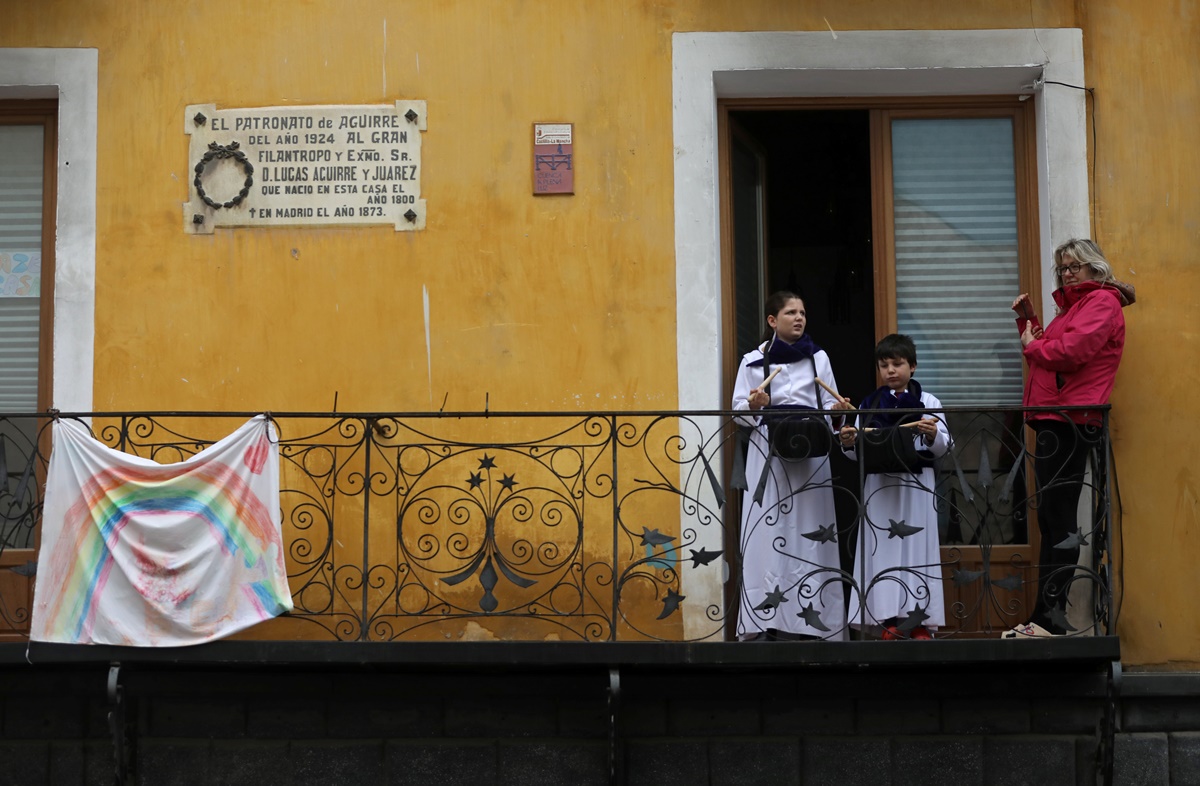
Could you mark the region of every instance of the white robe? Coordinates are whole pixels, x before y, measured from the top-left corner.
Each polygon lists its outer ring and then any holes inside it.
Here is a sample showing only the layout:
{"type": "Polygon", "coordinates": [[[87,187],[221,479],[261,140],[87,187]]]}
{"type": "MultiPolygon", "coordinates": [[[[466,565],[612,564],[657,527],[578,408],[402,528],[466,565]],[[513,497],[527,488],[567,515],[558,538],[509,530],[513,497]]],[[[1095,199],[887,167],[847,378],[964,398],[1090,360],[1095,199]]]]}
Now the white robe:
{"type": "MultiPolygon", "coordinates": [[[[844,592],[837,540],[819,541],[801,536],[817,533],[820,527],[837,529],[832,483],[828,457],[791,461],[773,457],[761,505],[753,501],[768,454],[767,430],[756,413],[738,418],[752,429],[746,464],[747,490],[744,495],[741,526],[742,578],[738,630],[741,638],[769,629],[838,640],[846,638],[844,592]],[[784,596],[775,607],[758,609],[776,589],[784,596]],[[806,611],[808,620],[798,615],[806,611]]],[[[784,365],[770,385],[771,405],[797,405],[817,409],[818,403],[813,371],[835,390],[837,385],[826,352],[820,351],[812,358],[784,365]]],[[[747,412],[749,393],[764,381],[764,366],[748,367],[748,363],[762,358],[762,350],[756,349],[744,355],[736,379],[732,409],[747,412]]],[[[831,395],[821,390],[821,406],[828,410],[835,402],[831,395]]]]}
{"type": "MultiPolygon", "coordinates": [[[[934,470],[927,467],[916,473],[867,473],[863,489],[866,517],[860,528],[855,556],[854,581],[866,590],[866,622],[858,592],[851,591],[850,616],[854,627],[879,625],[890,618],[906,618],[919,607],[929,617],[920,623],[929,629],[945,625],[945,613],[934,470]],[[890,536],[891,521],[922,529],[906,537],[890,536]]],[[[912,437],[917,448],[939,458],[950,448],[950,436],[944,421],[939,416],[937,433],[931,446],[924,445],[921,436],[915,432],[912,437]]],[[[932,394],[921,392],[921,407],[939,409],[942,403],[932,394]]],[[[847,449],[845,454],[856,459],[855,450],[847,449]]]]}

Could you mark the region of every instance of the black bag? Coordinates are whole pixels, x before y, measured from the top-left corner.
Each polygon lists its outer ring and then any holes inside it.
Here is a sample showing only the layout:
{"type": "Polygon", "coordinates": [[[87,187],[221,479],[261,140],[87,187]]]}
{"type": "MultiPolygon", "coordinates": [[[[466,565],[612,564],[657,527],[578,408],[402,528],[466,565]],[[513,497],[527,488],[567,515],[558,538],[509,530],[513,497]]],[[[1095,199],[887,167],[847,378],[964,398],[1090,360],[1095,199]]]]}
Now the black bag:
{"type": "Polygon", "coordinates": [[[861,455],[866,473],[913,473],[934,465],[931,457],[922,455],[915,445],[914,435],[910,429],[903,429],[896,426],[892,426],[871,431],[864,431],[856,449],[861,455]]]}
{"type": "MultiPolygon", "coordinates": [[[[828,456],[833,446],[832,434],[827,418],[816,413],[823,411],[784,405],[767,409],[763,416],[767,426],[768,440],[772,453],[786,460],[800,460],[828,456]]],[[[820,408],[822,399],[820,387],[816,385],[816,371],[815,360],[810,356],[814,379],[814,387],[817,403],[820,408]]],[[[767,374],[769,364],[764,362],[764,378],[767,374]]]]}
{"type": "MultiPolygon", "coordinates": [[[[893,425],[862,432],[857,451],[861,454],[865,473],[915,473],[934,464],[932,454],[927,453],[923,454],[916,446],[916,436],[911,428],[899,428],[901,422],[914,422],[919,417],[910,415],[893,425]]],[[[862,409],[871,409],[879,406],[881,401],[869,399],[862,404],[862,409]]]]}
{"type": "Polygon", "coordinates": [[[785,460],[798,460],[828,456],[832,448],[832,433],[825,417],[812,414],[812,410],[787,410],[777,413],[772,413],[766,416],[769,443],[772,451],[785,460]]]}

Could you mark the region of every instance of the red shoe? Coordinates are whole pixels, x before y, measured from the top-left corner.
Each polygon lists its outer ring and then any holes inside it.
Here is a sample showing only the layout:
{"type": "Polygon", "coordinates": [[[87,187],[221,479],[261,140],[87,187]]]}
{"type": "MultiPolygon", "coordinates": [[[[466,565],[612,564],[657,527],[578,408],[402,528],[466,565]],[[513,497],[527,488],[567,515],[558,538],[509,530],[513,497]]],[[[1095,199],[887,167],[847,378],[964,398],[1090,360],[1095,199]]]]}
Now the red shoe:
{"type": "Polygon", "coordinates": [[[927,628],[923,626],[918,626],[911,631],[910,638],[914,640],[932,640],[933,636],[927,628]]]}
{"type": "Polygon", "coordinates": [[[883,628],[881,638],[886,641],[891,640],[902,640],[906,638],[896,625],[888,625],[883,628]]]}

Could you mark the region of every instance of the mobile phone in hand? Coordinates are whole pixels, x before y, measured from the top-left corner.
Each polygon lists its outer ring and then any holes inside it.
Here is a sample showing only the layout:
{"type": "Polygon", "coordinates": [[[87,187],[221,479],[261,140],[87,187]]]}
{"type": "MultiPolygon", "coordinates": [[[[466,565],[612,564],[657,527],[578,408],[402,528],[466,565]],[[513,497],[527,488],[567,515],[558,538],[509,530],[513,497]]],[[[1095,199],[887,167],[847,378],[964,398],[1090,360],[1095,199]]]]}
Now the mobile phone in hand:
{"type": "Polygon", "coordinates": [[[1018,315],[1027,321],[1031,321],[1035,319],[1035,315],[1031,303],[1027,297],[1020,299],[1014,308],[1018,315]]]}

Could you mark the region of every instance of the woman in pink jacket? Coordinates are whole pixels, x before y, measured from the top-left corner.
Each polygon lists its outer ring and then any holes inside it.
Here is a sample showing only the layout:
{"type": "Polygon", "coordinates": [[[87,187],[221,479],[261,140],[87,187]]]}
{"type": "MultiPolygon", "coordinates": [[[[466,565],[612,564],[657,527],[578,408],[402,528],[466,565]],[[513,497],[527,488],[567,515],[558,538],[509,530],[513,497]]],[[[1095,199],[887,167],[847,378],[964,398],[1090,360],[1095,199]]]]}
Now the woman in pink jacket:
{"type": "MultiPolygon", "coordinates": [[[[1023,404],[1027,407],[1068,407],[1105,405],[1109,399],[1124,346],[1125,328],[1122,307],[1133,302],[1133,288],[1115,281],[1112,270],[1099,247],[1089,239],[1073,239],[1055,249],[1055,267],[1057,316],[1042,330],[1027,294],[1021,294],[1013,303],[1029,369],[1023,404]]],[[[1041,536],[1038,597],[1031,621],[1006,633],[1005,637],[1060,635],[1072,630],[1066,617],[1067,598],[1079,555],[1078,510],[1088,459],[1100,444],[1102,413],[1098,410],[1030,412],[1027,419],[1035,434],[1034,468],[1038,491],[1037,517],[1041,536]]]]}

